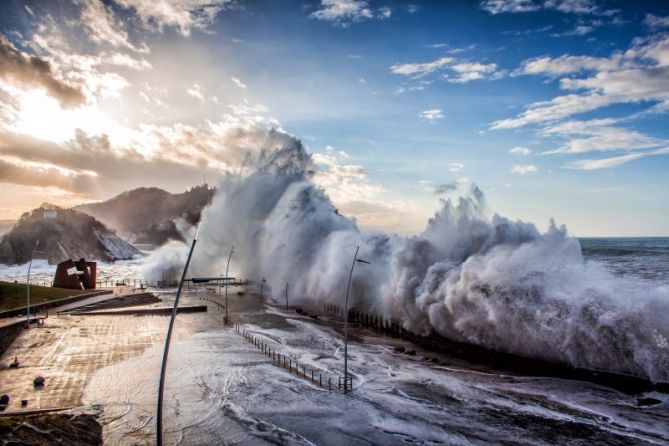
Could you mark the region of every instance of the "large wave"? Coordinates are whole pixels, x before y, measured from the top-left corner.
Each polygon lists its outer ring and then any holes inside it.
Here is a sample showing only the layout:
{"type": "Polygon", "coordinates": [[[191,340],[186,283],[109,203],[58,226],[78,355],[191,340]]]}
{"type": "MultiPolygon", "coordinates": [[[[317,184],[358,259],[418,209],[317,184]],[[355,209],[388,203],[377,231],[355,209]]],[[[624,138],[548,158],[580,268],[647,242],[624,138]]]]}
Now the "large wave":
{"type": "MultiPolygon", "coordinates": [[[[421,234],[408,237],[359,229],[353,220],[339,214],[323,190],[309,181],[316,167],[298,139],[270,130],[259,153],[246,163],[246,171],[228,175],[222,182],[210,206],[203,212],[202,227],[192,266],[193,274],[222,274],[231,244],[236,241],[235,268],[241,276],[258,281],[264,277],[272,294],[281,301],[287,283],[291,303],[315,300],[343,305],[346,283],[356,245],[360,245],[360,256],[372,264],[357,264],[352,283],[352,306],[401,321],[404,328],[422,336],[435,332],[452,339],[472,343],[501,351],[565,363],[578,367],[629,374],[657,381],[669,381],[669,289],[616,276],[597,263],[584,261],[578,240],[568,236],[566,229],[552,223],[544,234],[532,224],[511,220],[489,212],[482,192],[474,185],[457,200],[446,200],[421,234]]],[[[179,271],[185,259],[185,245],[175,243],[157,251],[147,262],[147,271],[159,276],[164,268],[179,271]]]]}

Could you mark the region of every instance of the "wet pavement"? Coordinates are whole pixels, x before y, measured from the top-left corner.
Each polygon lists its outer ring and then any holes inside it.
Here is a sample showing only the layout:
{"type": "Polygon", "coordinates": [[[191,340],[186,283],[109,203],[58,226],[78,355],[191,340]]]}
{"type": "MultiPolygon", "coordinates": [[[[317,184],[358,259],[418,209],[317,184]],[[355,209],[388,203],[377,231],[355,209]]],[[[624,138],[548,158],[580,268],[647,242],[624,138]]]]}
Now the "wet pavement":
{"type": "MultiPolygon", "coordinates": [[[[38,327],[33,324],[31,328],[22,332],[0,359],[0,394],[8,394],[11,399],[6,411],[21,411],[79,406],[87,379],[93,372],[103,367],[137,356],[153,345],[163,344],[169,318],[164,316],[99,316],[91,317],[61,314],[56,313],[96,302],[131,293],[132,289],[119,289],[112,295],[98,296],[52,310],[44,325],[38,327]],[[34,387],[33,380],[38,376],[45,377],[45,385],[41,388],[34,387]],[[19,358],[20,368],[8,368],[15,357],[19,358]],[[23,398],[28,400],[28,405],[22,408],[20,402],[23,398]]],[[[179,323],[175,326],[174,338],[178,339],[199,330],[203,319],[208,327],[216,323],[207,316],[185,314],[179,316],[179,323]]],[[[171,304],[171,296],[166,303],[171,304]]]]}
{"type": "MultiPolygon", "coordinates": [[[[669,444],[669,406],[664,395],[655,395],[664,402],[653,408],[638,408],[634,397],[594,384],[558,379],[508,375],[468,364],[464,361],[420,349],[406,340],[388,337],[353,325],[349,353],[349,371],[355,376],[352,394],[322,389],[280,368],[232,329],[223,328],[223,296],[213,291],[183,294],[183,305],[208,304],[209,312],[178,315],[169,362],[164,414],[166,444],[194,445],[207,444],[308,444],[331,445],[354,444],[424,445],[499,444],[551,445],[556,444],[622,445],[669,444]],[[396,352],[398,345],[417,350],[415,357],[396,352]]],[[[49,318],[45,327],[23,332],[2,358],[3,366],[17,354],[22,361],[22,369],[0,369],[0,392],[12,395],[11,410],[18,410],[17,401],[28,397],[29,409],[86,405],[99,408],[106,444],[153,444],[155,440],[155,418],[156,384],[168,318],[164,316],[64,316],[49,318]],[[39,373],[47,379],[43,390],[33,389],[32,380],[39,373]]],[[[305,365],[338,375],[343,363],[340,319],[322,314],[317,321],[286,308],[265,305],[256,295],[238,295],[232,289],[229,298],[231,319],[275,349],[305,365]]],[[[167,305],[172,302],[172,293],[163,294],[167,305]]]]}

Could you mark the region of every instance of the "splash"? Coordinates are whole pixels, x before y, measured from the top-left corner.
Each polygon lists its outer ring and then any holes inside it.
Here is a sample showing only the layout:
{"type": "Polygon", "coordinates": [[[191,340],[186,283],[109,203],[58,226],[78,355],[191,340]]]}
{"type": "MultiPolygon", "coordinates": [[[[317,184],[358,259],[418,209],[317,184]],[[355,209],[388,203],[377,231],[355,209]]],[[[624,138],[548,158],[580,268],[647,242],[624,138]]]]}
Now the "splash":
{"type": "MultiPolygon", "coordinates": [[[[360,245],[360,256],[372,264],[356,265],[352,286],[352,306],[401,321],[405,329],[424,336],[434,332],[446,337],[511,353],[565,363],[578,367],[635,375],[657,381],[669,381],[669,289],[614,276],[601,265],[584,261],[578,241],[552,222],[546,232],[540,232],[533,224],[511,220],[490,212],[481,191],[474,185],[457,200],[446,200],[421,234],[409,237],[359,229],[353,220],[338,214],[324,191],[309,181],[315,169],[310,157],[298,140],[281,132],[269,131],[258,154],[248,158],[245,169],[224,179],[210,207],[204,210],[200,241],[193,260],[193,274],[221,274],[232,242],[236,242],[235,267],[239,275],[257,281],[265,277],[271,295],[282,301],[286,283],[291,303],[318,301],[342,304],[355,245],[360,245]]],[[[179,264],[186,246],[171,244],[150,257],[146,267],[157,276],[159,269],[179,264]]]]}

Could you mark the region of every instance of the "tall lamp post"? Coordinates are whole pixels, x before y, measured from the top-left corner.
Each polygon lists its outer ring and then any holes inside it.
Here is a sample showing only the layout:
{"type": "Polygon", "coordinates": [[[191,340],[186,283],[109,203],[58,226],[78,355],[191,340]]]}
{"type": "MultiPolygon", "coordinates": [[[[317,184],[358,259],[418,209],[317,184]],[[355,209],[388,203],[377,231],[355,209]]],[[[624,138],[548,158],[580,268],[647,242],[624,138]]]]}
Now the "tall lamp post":
{"type": "Polygon", "coordinates": [[[224,325],[228,325],[229,322],[228,317],[228,275],[230,262],[232,255],[234,252],[235,243],[233,242],[230,252],[229,257],[227,262],[225,278],[225,314],[224,325]]]}
{"type": "Polygon", "coordinates": [[[162,408],[165,376],[172,332],[177,312],[179,300],[185,278],[192,255],[198,236],[200,227],[198,226],[195,236],[192,242],[185,266],[179,284],[174,304],[172,311],[166,339],[162,361],[159,383],[157,409],[157,445],[162,446],[162,408]]]}
{"type": "Polygon", "coordinates": [[[348,389],[348,375],[347,368],[348,363],[347,358],[348,330],[348,306],[349,294],[353,270],[356,262],[370,264],[370,262],[357,258],[359,250],[359,244],[356,249],[351,268],[349,276],[346,294],[345,304],[344,311],[345,315],[344,322],[344,392],[346,393],[348,389]]]}
{"type": "Polygon", "coordinates": [[[30,276],[32,264],[35,254],[39,252],[37,249],[39,244],[39,240],[37,240],[34,247],[29,264],[27,275],[26,299],[27,305],[27,328],[30,328],[30,276]]]}
{"type": "Polygon", "coordinates": [[[285,292],[286,310],[288,307],[288,291],[289,285],[287,281],[286,285],[285,292]]]}
{"type": "Polygon", "coordinates": [[[265,278],[262,278],[260,289],[260,294],[261,300],[263,297],[263,287],[265,282],[266,282],[265,278]]]}

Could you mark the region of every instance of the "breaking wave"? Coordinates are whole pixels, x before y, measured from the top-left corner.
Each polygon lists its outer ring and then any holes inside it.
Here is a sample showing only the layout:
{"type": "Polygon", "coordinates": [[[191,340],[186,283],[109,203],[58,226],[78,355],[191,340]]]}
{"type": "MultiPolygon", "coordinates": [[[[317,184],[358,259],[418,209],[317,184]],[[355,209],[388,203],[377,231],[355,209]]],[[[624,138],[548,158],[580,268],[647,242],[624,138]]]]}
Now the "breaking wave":
{"type": "MultiPolygon", "coordinates": [[[[546,232],[540,232],[533,224],[509,219],[489,212],[482,192],[474,185],[457,200],[446,200],[421,234],[406,237],[358,228],[353,220],[338,213],[323,190],[309,181],[316,167],[300,142],[289,135],[270,130],[259,153],[247,163],[247,171],[225,177],[211,205],[203,213],[202,229],[191,267],[193,274],[222,274],[231,244],[236,241],[235,267],[239,275],[258,281],[264,277],[270,290],[281,300],[287,282],[291,303],[313,300],[343,304],[346,282],[356,245],[360,245],[360,256],[372,264],[357,264],[352,283],[352,306],[399,320],[407,330],[423,335],[436,332],[449,338],[511,353],[565,363],[578,367],[636,375],[656,381],[669,381],[669,287],[614,276],[598,262],[585,262],[578,241],[552,222],[546,232]]],[[[174,243],[156,252],[147,262],[147,270],[157,276],[167,267],[179,272],[185,259],[186,245],[174,243]]]]}

